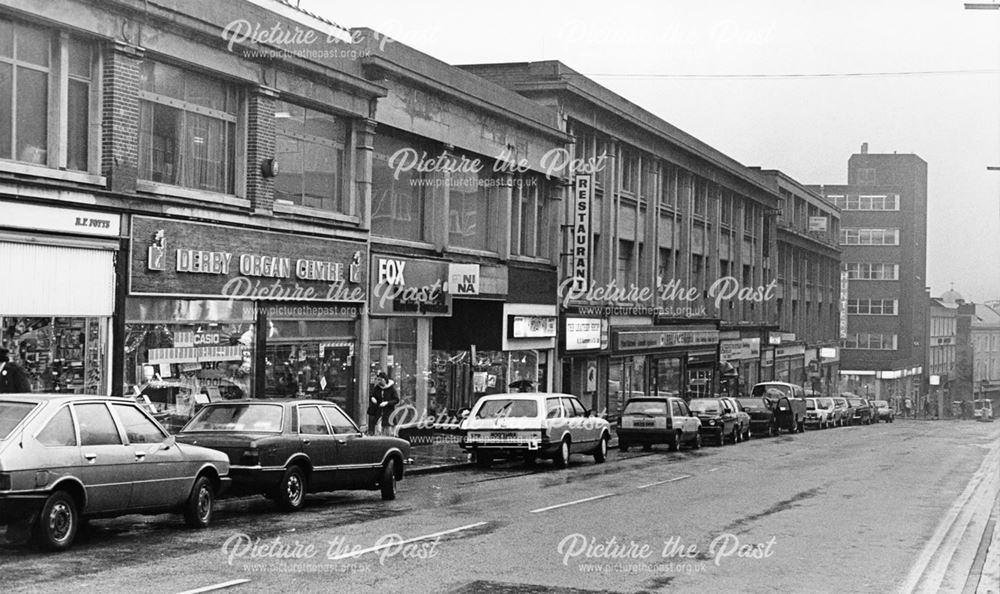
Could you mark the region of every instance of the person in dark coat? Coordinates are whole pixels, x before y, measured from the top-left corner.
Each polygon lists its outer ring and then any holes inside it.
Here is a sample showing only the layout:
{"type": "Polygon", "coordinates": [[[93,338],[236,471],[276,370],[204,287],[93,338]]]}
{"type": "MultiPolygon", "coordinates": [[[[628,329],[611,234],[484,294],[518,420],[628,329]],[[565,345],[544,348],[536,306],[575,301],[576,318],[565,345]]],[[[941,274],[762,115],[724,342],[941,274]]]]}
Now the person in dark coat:
{"type": "Polygon", "coordinates": [[[367,414],[368,420],[368,433],[374,435],[376,423],[381,419],[383,433],[387,433],[391,425],[391,416],[400,399],[395,384],[385,372],[379,372],[376,377],[376,383],[371,392],[367,414]]]}
{"type": "Polygon", "coordinates": [[[31,392],[30,384],[24,371],[17,365],[11,362],[9,358],[9,351],[5,348],[0,347],[0,393],[27,393],[31,392]]]}

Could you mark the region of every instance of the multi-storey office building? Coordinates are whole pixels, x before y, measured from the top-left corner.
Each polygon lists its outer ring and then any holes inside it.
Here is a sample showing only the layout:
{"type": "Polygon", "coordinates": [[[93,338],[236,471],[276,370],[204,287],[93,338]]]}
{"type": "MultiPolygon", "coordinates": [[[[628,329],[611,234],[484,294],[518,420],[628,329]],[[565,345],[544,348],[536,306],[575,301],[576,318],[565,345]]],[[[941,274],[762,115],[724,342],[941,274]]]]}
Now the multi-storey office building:
{"type": "Polygon", "coordinates": [[[847,331],[841,346],[841,388],[858,394],[901,402],[907,397],[915,401],[925,390],[926,325],[928,301],[925,289],[926,275],[927,163],[913,154],[867,154],[867,146],[862,146],[862,152],[851,156],[848,166],[848,185],[823,185],[818,190],[841,209],[840,243],[843,263],[848,276],[847,331]]]}
{"type": "Polygon", "coordinates": [[[582,395],[590,404],[615,416],[627,395],[656,393],[707,394],[720,390],[723,378],[734,389],[737,372],[742,385],[770,376],[775,352],[766,346],[768,330],[774,330],[774,223],[780,199],[776,191],[739,163],[560,63],[550,62],[462,66],[471,72],[495,81],[557,111],[574,142],[569,174],[573,179],[572,195],[560,213],[569,228],[564,239],[560,289],[560,346],[563,366],[562,389],[582,395]],[[720,373],[720,353],[727,364],[728,378],[720,373]]]}
{"type": "Polygon", "coordinates": [[[839,349],[841,318],[841,250],[838,244],[840,225],[840,210],[833,204],[780,171],[765,170],[758,173],[781,195],[781,209],[777,220],[776,307],[780,345],[775,348],[782,356],[775,356],[775,379],[812,387],[815,391],[829,394],[837,390],[838,383],[839,349]]]}

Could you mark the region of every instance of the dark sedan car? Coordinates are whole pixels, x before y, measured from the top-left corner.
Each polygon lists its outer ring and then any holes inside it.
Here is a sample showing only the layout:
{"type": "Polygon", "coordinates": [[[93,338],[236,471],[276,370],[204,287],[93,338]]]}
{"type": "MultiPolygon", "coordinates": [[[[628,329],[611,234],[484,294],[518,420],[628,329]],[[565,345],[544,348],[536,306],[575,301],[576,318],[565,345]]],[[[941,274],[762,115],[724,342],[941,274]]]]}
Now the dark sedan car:
{"type": "Polygon", "coordinates": [[[405,440],[384,436],[366,436],[336,404],[317,400],[241,400],[215,403],[205,406],[177,435],[177,441],[216,449],[227,454],[231,462],[230,475],[233,480],[233,493],[260,493],[274,499],[286,511],[298,510],[303,506],[305,494],[337,490],[380,490],[383,499],[395,499],[397,481],[403,478],[403,465],[409,462],[410,446],[405,440]]]}
{"type": "Polygon", "coordinates": [[[725,444],[727,440],[731,443],[737,443],[741,440],[736,413],[723,398],[699,398],[689,401],[689,408],[701,421],[700,432],[721,445],[725,444]]]}
{"type": "Polygon", "coordinates": [[[779,430],[776,417],[773,409],[776,403],[770,399],[761,397],[763,398],[742,398],[736,399],[750,416],[750,425],[751,433],[755,436],[773,436],[777,434],[779,430]]]}
{"type": "Polygon", "coordinates": [[[873,420],[873,412],[867,400],[855,397],[851,398],[849,396],[848,401],[850,405],[851,417],[851,424],[870,425],[873,420]]]}

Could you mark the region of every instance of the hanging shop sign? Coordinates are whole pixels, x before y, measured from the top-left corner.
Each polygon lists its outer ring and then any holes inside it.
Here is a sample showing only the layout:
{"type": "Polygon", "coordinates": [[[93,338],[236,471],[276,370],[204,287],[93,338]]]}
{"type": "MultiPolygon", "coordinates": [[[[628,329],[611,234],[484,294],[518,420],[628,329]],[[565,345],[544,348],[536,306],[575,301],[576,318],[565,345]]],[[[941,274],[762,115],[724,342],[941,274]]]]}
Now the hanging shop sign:
{"type": "Polygon", "coordinates": [[[602,319],[598,318],[577,318],[567,317],[565,320],[565,351],[571,351],[592,350],[602,348],[602,319]]]}
{"type": "Polygon", "coordinates": [[[743,338],[745,339],[723,340],[720,343],[720,361],[725,362],[739,360],[755,359],[760,357],[761,342],[759,338],[743,338]]]}
{"type": "Polygon", "coordinates": [[[388,315],[450,316],[452,312],[452,295],[446,291],[449,269],[448,263],[404,258],[394,256],[372,255],[371,286],[371,315],[388,315]]]}
{"type": "Polygon", "coordinates": [[[288,234],[136,216],[132,220],[132,245],[130,267],[130,294],[135,295],[182,296],[278,301],[327,301],[354,302],[367,300],[367,245],[347,241],[310,238],[288,234]]]}
{"type": "Polygon", "coordinates": [[[576,175],[574,179],[574,191],[572,222],[572,247],[571,255],[572,287],[574,291],[582,292],[588,289],[591,272],[591,217],[592,191],[594,180],[594,175],[576,175]]]}
{"type": "Polygon", "coordinates": [[[508,338],[552,338],[557,336],[557,316],[536,316],[514,315],[508,317],[508,338]]]}
{"type": "Polygon", "coordinates": [[[840,295],[839,304],[840,308],[839,327],[839,337],[843,339],[847,338],[848,328],[848,300],[849,276],[847,270],[842,270],[840,278],[840,295]]]}
{"type": "Polygon", "coordinates": [[[479,295],[480,291],[480,265],[476,264],[462,264],[450,263],[448,266],[448,280],[447,291],[454,295],[464,296],[465,295],[479,295]]]}

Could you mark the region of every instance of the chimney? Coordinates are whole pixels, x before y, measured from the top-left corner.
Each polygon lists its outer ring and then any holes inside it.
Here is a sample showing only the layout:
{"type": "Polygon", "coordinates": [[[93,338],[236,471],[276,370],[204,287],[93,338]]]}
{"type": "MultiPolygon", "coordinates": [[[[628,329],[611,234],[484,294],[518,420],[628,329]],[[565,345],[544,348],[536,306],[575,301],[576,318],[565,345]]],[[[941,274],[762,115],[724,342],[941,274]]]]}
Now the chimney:
{"type": "Polygon", "coordinates": [[[868,144],[867,142],[863,142],[861,146],[860,154],[868,154],[868,144]]]}

